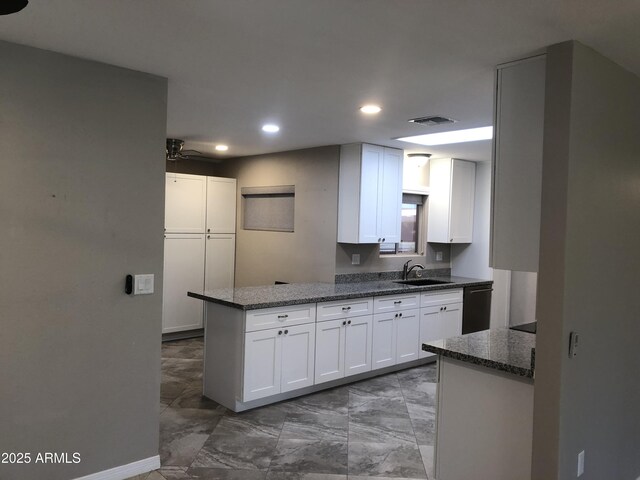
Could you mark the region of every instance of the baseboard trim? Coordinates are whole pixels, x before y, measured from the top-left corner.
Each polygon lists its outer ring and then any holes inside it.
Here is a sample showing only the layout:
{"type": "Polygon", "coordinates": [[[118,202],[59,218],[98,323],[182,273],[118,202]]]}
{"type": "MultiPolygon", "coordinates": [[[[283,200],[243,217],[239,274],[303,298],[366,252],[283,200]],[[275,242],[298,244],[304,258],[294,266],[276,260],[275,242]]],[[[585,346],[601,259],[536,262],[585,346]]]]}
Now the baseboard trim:
{"type": "Polygon", "coordinates": [[[158,454],[157,456],[151,457],[127,464],[81,477],[76,478],[75,480],[124,480],[128,478],[155,470],[160,468],[160,458],[158,454]]]}

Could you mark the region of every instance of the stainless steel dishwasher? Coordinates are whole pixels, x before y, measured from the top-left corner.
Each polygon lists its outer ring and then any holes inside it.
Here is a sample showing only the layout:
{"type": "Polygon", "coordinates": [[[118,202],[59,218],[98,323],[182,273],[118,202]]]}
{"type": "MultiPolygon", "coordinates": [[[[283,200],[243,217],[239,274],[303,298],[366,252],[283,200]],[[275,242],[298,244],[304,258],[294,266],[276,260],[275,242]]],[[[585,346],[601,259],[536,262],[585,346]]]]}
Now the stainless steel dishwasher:
{"type": "Polygon", "coordinates": [[[492,285],[479,285],[464,288],[463,301],[463,311],[462,334],[466,334],[475,332],[485,330],[490,328],[490,322],[492,285]]]}

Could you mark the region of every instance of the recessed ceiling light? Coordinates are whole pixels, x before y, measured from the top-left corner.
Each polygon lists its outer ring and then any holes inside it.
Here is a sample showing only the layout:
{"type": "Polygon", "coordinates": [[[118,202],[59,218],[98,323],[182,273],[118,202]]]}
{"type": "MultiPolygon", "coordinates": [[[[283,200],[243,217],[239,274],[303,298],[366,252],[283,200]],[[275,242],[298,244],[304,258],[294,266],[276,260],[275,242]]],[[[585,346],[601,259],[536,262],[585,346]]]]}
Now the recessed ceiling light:
{"type": "Polygon", "coordinates": [[[220,145],[216,145],[215,148],[216,151],[226,151],[230,148],[228,146],[223,144],[218,144],[220,145]]]}
{"type": "Polygon", "coordinates": [[[265,132],[270,133],[275,133],[279,131],[280,129],[281,128],[277,125],[273,124],[266,124],[262,126],[262,130],[265,132]]]}
{"type": "Polygon", "coordinates": [[[451,131],[429,134],[420,135],[398,138],[397,140],[415,144],[430,146],[468,142],[472,141],[487,140],[493,138],[493,126],[474,128],[470,129],[451,131]]]}
{"type": "Polygon", "coordinates": [[[381,107],[377,105],[369,104],[371,105],[365,105],[360,108],[360,112],[367,114],[376,114],[380,112],[381,111],[381,107]]]}

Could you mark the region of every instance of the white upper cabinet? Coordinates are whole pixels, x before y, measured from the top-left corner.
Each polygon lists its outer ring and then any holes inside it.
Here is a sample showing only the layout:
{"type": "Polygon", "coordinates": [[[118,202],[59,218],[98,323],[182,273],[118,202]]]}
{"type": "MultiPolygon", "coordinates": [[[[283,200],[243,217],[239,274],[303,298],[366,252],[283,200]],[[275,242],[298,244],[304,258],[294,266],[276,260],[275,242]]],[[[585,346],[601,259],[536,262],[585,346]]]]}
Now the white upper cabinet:
{"type": "Polygon", "coordinates": [[[474,201],[475,187],[475,163],[463,160],[444,158],[444,159],[430,159],[430,193],[428,203],[428,228],[427,241],[435,243],[471,243],[473,235],[474,201]]]}
{"type": "Polygon", "coordinates": [[[495,117],[495,133],[493,163],[493,194],[491,224],[491,253],[490,264],[493,268],[532,272],[538,272],[541,199],[543,138],[545,91],[546,56],[537,57],[501,66],[497,71],[495,117]]]}
{"type": "Polygon", "coordinates": [[[350,144],[341,147],[340,162],[338,216],[338,243],[395,243],[400,241],[400,226],[401,218],[403,150],[367,144],[350,144]]]}
{"type": "Polygon", "coordinates": [[[236,179],[215,177],[207,177],[207,200],[206,233],[223,234],[235,233],[236,225],[236,179]]]}
{"type": "Polygon", "coordinates": [[[166,173],[165,184],[165,233],[205,233],[207,183],[207,177],[197,175],[166,173]]]}

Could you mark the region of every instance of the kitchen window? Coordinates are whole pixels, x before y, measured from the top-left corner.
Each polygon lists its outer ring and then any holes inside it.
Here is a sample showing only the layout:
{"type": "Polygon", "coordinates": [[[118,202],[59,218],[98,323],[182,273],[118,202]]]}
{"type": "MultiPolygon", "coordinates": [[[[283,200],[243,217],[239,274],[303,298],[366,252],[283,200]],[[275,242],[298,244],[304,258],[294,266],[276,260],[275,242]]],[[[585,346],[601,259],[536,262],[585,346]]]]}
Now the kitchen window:
{"type": "Polygon", "coordinates": [[[424,218],[424,208],[426,197],[422,195],[404,193],[401,211],[401,238],[399,243],[384,243],[380,244],[380,255],[423,255],[423,234],[422,230],[425,223],[424,218]]]}

